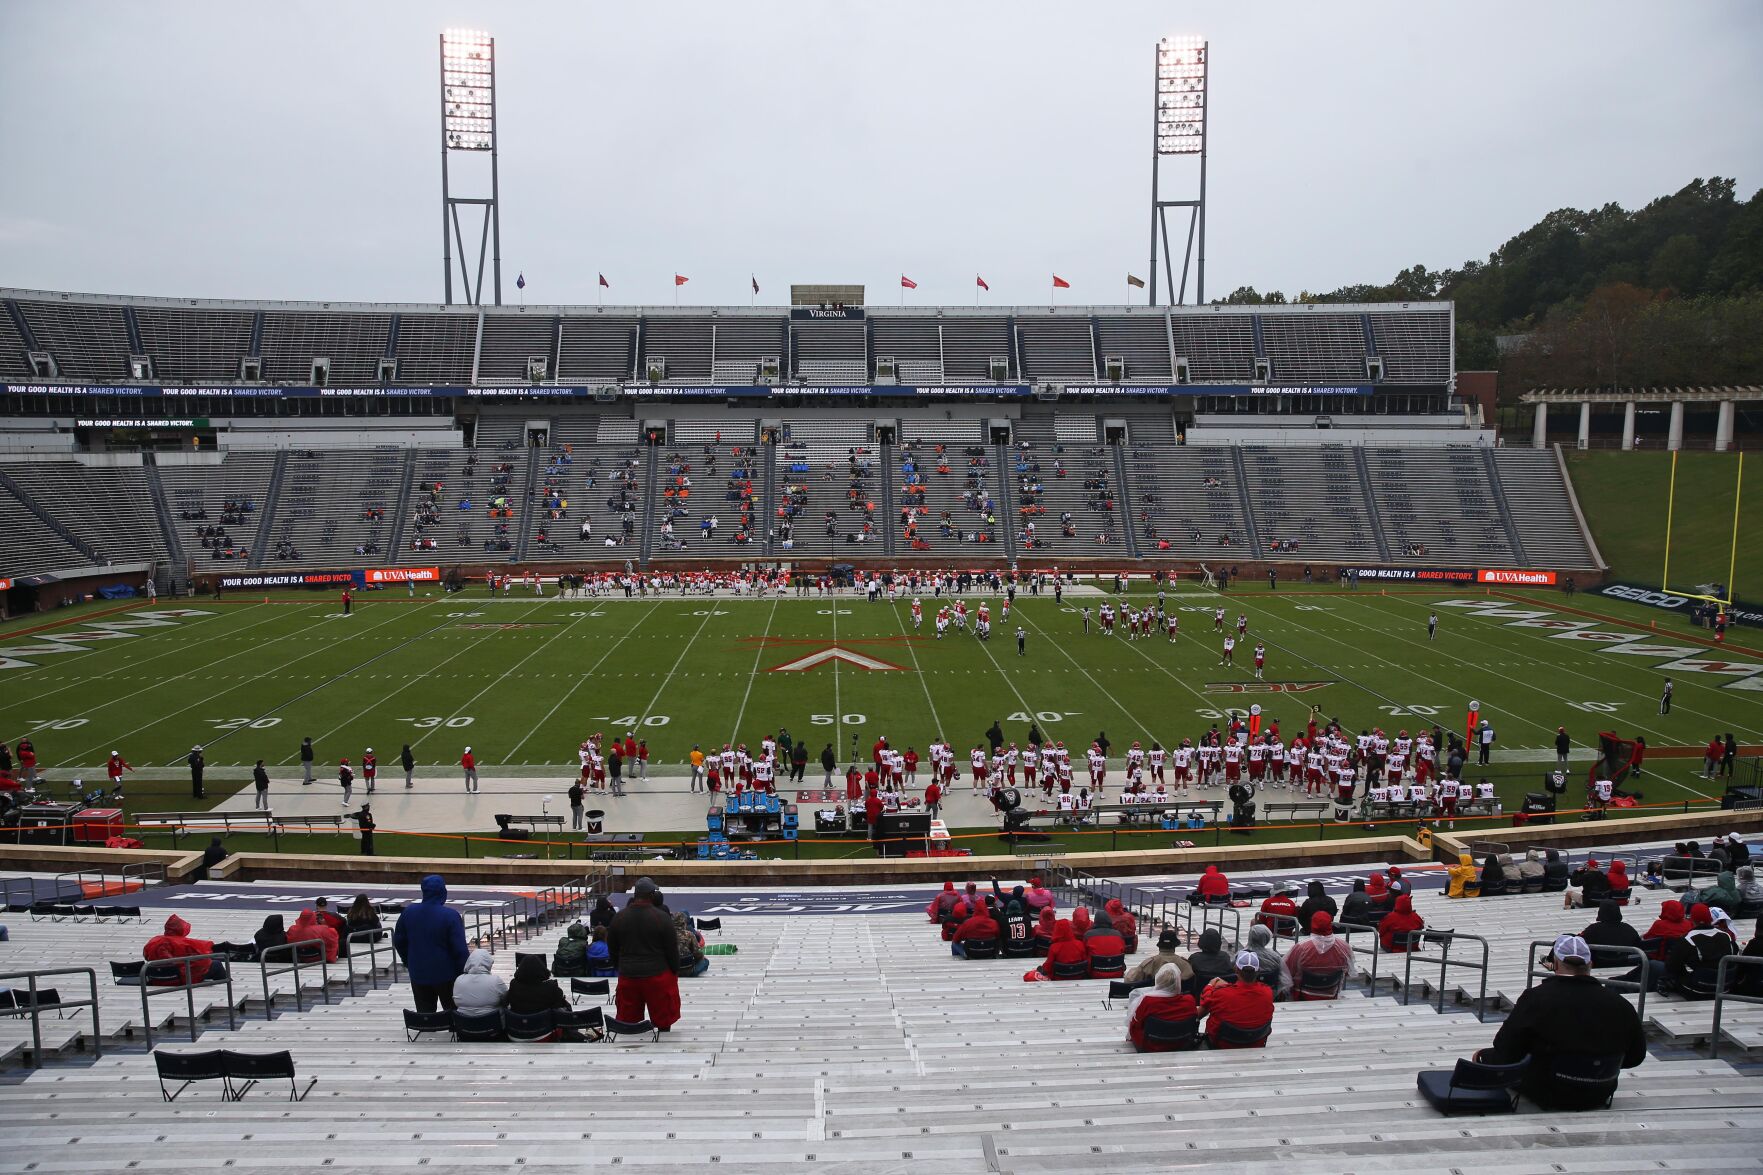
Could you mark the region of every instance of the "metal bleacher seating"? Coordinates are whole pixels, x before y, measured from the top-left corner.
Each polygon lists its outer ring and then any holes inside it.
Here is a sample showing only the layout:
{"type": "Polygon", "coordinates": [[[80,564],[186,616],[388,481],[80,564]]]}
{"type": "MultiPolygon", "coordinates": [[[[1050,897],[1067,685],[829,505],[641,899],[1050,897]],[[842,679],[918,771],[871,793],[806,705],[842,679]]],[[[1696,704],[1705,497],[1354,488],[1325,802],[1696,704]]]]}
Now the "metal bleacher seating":
{"type": "Polygon", "coordinates": [[[794,375],[809,384],[861,385],[869,383],[869,364],[865,323],[862,319],[807,319],[793,323],[794,375]]]}
{"type": "Polygon", "coordinates": [[[1021,347],[1022,377],[1031,381],[1069,381],[1089,383],[1096,379],[1097,361],[1089,317],[1018,319],[1017,334],[1021,347]]]}
{"type": "MultiPolygon", "coordinates": [[[[529,358],[544,358],[548,378],[556,375],[556,344],[558,333],[558,318],[548,314],[527,314],[516,309],[497,310],[485,308],[478,358],[477,383],[485,385],[524,384],[529,382],[529,358]]],[[[628,378],[628,360],[622,369],[628,378]]]]}
{"type": "Polygon", "coordinates": [[[318,566],[364,554],[386,555],[395,522],[394,514],[402,490],[406,450],[387,446],[360,450],[295,450],[288,453],[281,492],[275,507],[268,549],[253,552],[254,566],[290,564],[318,566]],[[369,510],[381,512],[381,517],[365,517],[369,510]]]}
{"type": "Polygon", "coordinates": [[[1265,548],[1277,543],[1297,543],[1293,558],[1376,562],[1380,558],[1375,533],[1352,450],[1343,446],[1303,447],[1244,447],[1240,450],[1247,467],[1249,491],[1260,541],[1265,548]]]}
{"type": "Polygon", "coordinates": [[[1127,555],[1120,528],[1122,502],[1111,452],[1096,439],[1094,418],[1085,419],[1087,437],[1068,444],[1061,435],[1078,421],[1026,416],[1015,426],[1013,446],[1007,452],[1009,467],[1001,471],[1008,487],[1008,509],[1019,549],[1031,550],[1028,526],[1033,525],[1032,550],[1036,553],[1063,556],[1127,555]]]}
{"type": "Polygon", "coordinates": [[[0,376],[10,380],[30,380],[35,376],[27,361],[28,346],[9,314],[0,313],[0,376]]]}
{"type": "Polygon", "coordinates": [[[992,357],[1003,357],[1012,376],[1019,374],[1010,324],[1006,318],[976,314],[946,313],[943,319],[941,331],[943,366],[946,378],[951,381],[980,383],[993,382],[989,364],[992,357]]]}
{"type": "Polygon", "coordinates": [[[1449,311],[1428,307],[1414,307],[1401,312],[1375,311],[1368,314],[1374,338],[1384,365],[1384,382],[1394,384],[1424,384],[1449,380],[1452,367],[1452,323],[1449,311]]]}
{"type": "Polygon", "coordinates": [[[637,377],[640,382],[646,381],[647,365],[654,359],[664,360],[664,377],[657,382],[663,385],[703,385],[711,382],[713,361],[715,318],[696,315],[656,315],[645,320],[642,333],[642,358],[637,377]]]}
{"type": "Polygon", "coordinates": [[[713,328],[714,361],[712,367],[712,383],[739,386],[751,385],[758,381],[761,363],[768,360],[781,366],[786,351],[785,320],[774,315],[748,317],[737,315],[718,319],[713,328]]]}
{"type": "Polygon", "coordinates": [[[1572,506],[1557,454],[1552,450],[1502,448],[1493,452],[1493,460],[1527,560],[1533,564],[1591,568],[1596,563],[1572,506]]]}
{"type": "Polygon", "coordinates": [[[639,529],[644,493],[645,455],[633,431],[623,431],[628,418],[564,417],[555,420],[550,433],[550,449],[528,449],[528,459],[539,463],[536,482],[537,499],[531,504],[527,527],[532,536],[527,551],[529,559],[566,558],[634,558],[642,540],[639,529]],[[581,525],[585,520],[592,528],[586,540],[581,535],[581,525]],[[623,524],[628,517],[632,531],[627,539],[623,524]],[[614,539],[614,547],[604,545],[608,535],[614,539]]]}
{"type": "Polygon", "coordinates": [[[477,343],[478,317],[476,307],[463,307],[451,313],[417,314],[400,314],[397,347],[397,373],[400,383],[463,386],[471,381],[473,356],[477,343]]]}
{"type": "Polygon", "coordinates": [[[1141,384],[1167,384],[1173,382],[1168,336],[1162,315],[1098,315],[1095,320],[1098,375],[1106,376],[1105,365],[1109,356],[1120,356],[1125,362],[1125,382],[1141,384]]]}
{"type": "Polygon", "coordinates": [[[917,510],[912,541],[902,540],[902,550],[918,554],[962,552],[1002,558],[1004,534],[999,525],[1009,525],[1000,493],[1002,473],[996,467],[996,447],[985,443],[984,422],[976,420],[934,421],[902,421],[899,431],[902,444],[889,454],[889,472],[898,501],[917,510]],[[917,467],[918,482],[911,487],[924,492],[907,497],[904,466],[909,458],[917,467]],[[989,514],[984,507],[989,499],[993,508],[989,514]]]}
{"type": "Polygon", "coordinates": [[[141,464],[88,466],[77,461],[14,462],[3,466],[5,472],[42,509],[91,547],[101,560],[118,563],[166,561],[167,555],[155,508],[141,464]]]}
{"type": "Polygon", "coordinates": [[[339,386],[370,386],[379,382],[379,362],[385,357],[390,331],[390,318],[374,313],[264,311],[263,317],[262,350],[262,374],[265,381],[304,384],[311,382],[313,358],[329,358],[329,383],[339,386]]]}
{"type": "Polygon", "coordinates": [[[772,520],[776,524],[789,523],[789,548],[784,548],[781,533],[773,547],[778,556],[844,557],[854,555],[880,556],[884,549],[883,528],[891,524],[883,509],[883,479],[889,475],[870,427],[860,420],[843,419],[834,421],[786,421],[774,451],[771,474],[775,477],[777,510],[794,510],[794,516],[772,520]]]}
{"type": "Polygon", "coordinates": [[[896,364],[896,383],[909,386],[942,384],[944,377],[941,327],[938,319],[890,315],[875,315],[870,318],[871,370],[875,370],[874,362],[877,357],[890,356],[896,364]]]}
{"type": "Polygon", "coordinates": [[[1243,557],[1247,533],[1245,505],[1240,492],[1230,448],[1219,446],[1166,447],[1153,440],[1141,442],[1142,430],[1132,426],[1126,459],[1131,500],[1127,505],[1140,552],[1147,558],[1178,558],[1205,561],[1243,557]]]}
{"type": "Polygon", "coordinates": [[[1254,377],[1254,342],[1253,321],[1248,314],[1173,314],[1170,321],[1175,355],[1188,361],[1190,380],[1247,383],[1254,377]]]}
{"type": "Polygon", "coordinates": [[[1362,384],[1367,376],[1365,340],[1362,318],[1356,314],[1313,313],[1300,316],[1263,315],[1261,321],[1266,350],[1275,379],[1286,383],[1362,384]]]}
{"type": "Polygon", "coordinates": [[[1434,565],[1513,565],[1522,561],[1513,550],[1490,484],[1488,466],[1480,448],[1367,448],[1365,454],[1380,521],[1387,537],[1392,561],[1434,565]]]}
{"type": "Polygon", "coordinates": [[[585,382],[627,380],[639,377],[637,354],[639,319],[629,314],[564,315],[560,321],[556,379],[585,382]]]}
{"type": "Polygon", "coordinates": [[[154,373],[159,379],[175,382],[229,382],[239,378],[242,359],[249,353],[254,316],[254,312],[216,309],[193,310],[169,307],[137,307],[136,317],[143,345],[153,364],[154,373]]]}
{"type": "MultiPolygon", "coordinates": [[[[291,1053],[302,1079],[319,1078],[313,1097],[218,1106],[219,1092],[196,1088],[175,1104],[162,1103],[152,1055],[121,1048],[17,1078],[0,1113],[10,1134],[7,1161],[21,1171],[137,1169],[144,1154],[189,1175],[238,1169],[358,1169],[368,1161],[452,1171],[480,1165],[487,1145],[501,1164],[523,1167],[622,1165],[785,1172],[930,1169],[955,1175],[1209,1169],[1335,1175],[1343,1171],[1536,1175],[1546,1172],[1756,1170],[1763,1130],[1746,1114],[1762,1082],[1750,1066],[1664,1049],[1624,1075],[1608,1111],[1548,1113],[1523,1100],[1518,1111],[1464,1121],[1433,1111],[1415,1089],[1418,1072],[1447,1068],[1491,1041],[1496,1025],[1348,985],[1336,1001],[1278,1003],[1265,1049],[1136,1054],[1124,1038],[1126,1014],[1103,980],[1023,984],[1024,960],[956,961],[921,915],[869,915],[723,916],[723,938],[739,951],[714,957],[705,976],[680,982],[684,1015],[668,1034],[619,1036],[614,1044],[539,1045],[453,1040],[443,1031],[408,1040],[401,1014],[412,1002],[402,982],[269,1018],[250,1012],[234,1031],[211,1019],[192,1048],[291,1053]],[[591,1116],[554,1096],[584,1084],[597,1092],[591,1116]]],[[[1523,942],[1589,921],[1551,895],[1448,903],[1431,893],[1416,903],[1425,918],[1491,938],[1501,999],[1523,990],[1523,942]]],[[[13,932],[31,967],[139,956],[139,929],[43,922],[13,932]]],[[[262,914],[201,910],[197,933],[245,941],[262,914]]],[[[1679,1039],[1660,1025],[1680,1008],[1706,1024],[1710,1005],[1648,1000],[1648,1019],[1661,1046],[1679,1039]]],[[[105,988],[105,1031],[141,1017],[133,990],[105,988]]],[[[78,1018],[43,1021],[63,1047],[79,1035],[78,1018]]],[[[561,928],[523,943],[522,951],[550,956],[561,928]]],[[[512,978],[516,951],[495,953],[493,973],[512,978]]],[[[1141,953],[1155,940],[1141,925],[1141,953]]],[[[202,1007],[223,997],[205,989],[202,1007]]]]}
{"type": "Polygon", "coordinates": [[[53,357],[60,377],[103,381],[125,381],[130,378],[128,333],[121,306],[19,300],[16,304],[39,345],[53,357]]]}
{"type": "Polygon", "coordinates": [[[0,485],[0,515],[6,519],[6,525],[0,528],[0,576],[10,577],[27,573],[85,566],[91,561],[22,504],[6,487],[0,485]]]}
{"type": "Polygon", "coordinates": [[[745,436],[692,443],[675,433],[678,444],[664,454],[656,470],[659,481],[653,500],[654,558],[740,557],[762,538],[767,521],[762,518],[766,475],[760,447],[753,442],[751,428],[745,436]],[[750,510],[753,522],[745,542],[738,539],[743,513],[750,510]],[[708,520],[715,520],[715,529],[705,529],[708,520]],[[663,529],[671,521],[671,533],[663,529]]]}
{"type": "Polygon", "coordinates": [[[243,560],[255,543],[276,461],[274,452],[229,452],[218,465],[182,465],[161,463],[158,468],[172,522],[188,557],[199,563],[221,564],[231,559],[243,560]],[[225,537],[201,535],[201,531],[218,527],[225,531],[225,537]],[[228,557],[228,539],[235,554],[228,557]],[[226,507],[231,501],[237,509],[229,512],[226,507]]]}

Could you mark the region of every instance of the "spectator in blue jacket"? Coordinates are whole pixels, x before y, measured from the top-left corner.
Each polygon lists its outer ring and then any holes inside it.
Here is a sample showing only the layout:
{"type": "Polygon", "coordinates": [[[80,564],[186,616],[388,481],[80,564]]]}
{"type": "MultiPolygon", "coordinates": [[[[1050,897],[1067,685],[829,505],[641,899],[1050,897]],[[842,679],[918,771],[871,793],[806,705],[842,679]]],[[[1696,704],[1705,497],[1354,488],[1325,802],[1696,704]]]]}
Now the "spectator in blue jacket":
{"type": "Polygon", "coordinates": [[[393,933],[393,947],[408,970],[414,1002],[419,1012],[434,1012],[438,1006],[451,1012],[455,1007],[452,991],[454,980],[463,972],[468,955],[461,914],[447,906],[447,893],[444,880],[440,875],[427,875],[421,882],[421,903],[405,907],[400,914],[393,933]]]}

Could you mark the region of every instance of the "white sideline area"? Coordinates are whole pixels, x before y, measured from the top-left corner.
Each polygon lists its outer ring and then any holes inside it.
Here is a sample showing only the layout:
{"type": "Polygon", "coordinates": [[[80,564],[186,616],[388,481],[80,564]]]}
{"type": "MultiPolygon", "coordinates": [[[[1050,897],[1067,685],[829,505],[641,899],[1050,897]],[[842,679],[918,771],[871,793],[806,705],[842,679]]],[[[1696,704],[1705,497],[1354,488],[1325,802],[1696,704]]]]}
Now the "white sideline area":
{"type": "MultiPolygon", "coordinates": [[[[922,915],[838,916],[725,916],[708,941],[738,945],[702,978],[681,981],[684,1017],[660,1042],[567,1045],[458,1044],[437,1035],[407,1043],[399,1010],[413,1005],[402,982],[266,1021],[257,1007],[235,1032],[211,1022],[193,1047],[181,1031],[157,1042],[167,1049],[291,1050],[300,1076],[319,1078],[307,1101],[291,1104],[272,1081],[230,1104],[208,1083],[163,1104],[150,1056],[123,1048],[82,1064],[59,1059],[0,1088],[0,1173],[142,1170],[482,1172],[488,1165],[688,1170],[970,1173],[1220,1170],[1292,1173],[1718,1171],[1763,1167],[1763,1081],[1747,1067],[1676,1052],[1625,1072],[1612,1110],[1443,1118],[1418,1097],[1415,1072],[1449,1066],[1491,1040],[1497,1024],[1392,999],[1351,990],[1335,1003],[1280,1004],[1266,1050],[1136,1055],[1124,1041],[1124,1007],[1103,1008],[1107,981],[1024,984],[1028,960],[957,961],[922,915]]],[[[1590,922],[1590,912],[1562,910],[1560,894],[1452,901],[1428,892],[1415,905],[1429,923],[1494,939],[1490,993],[1513,999],[1523,990],[1524,943],[1590,922]]],[[[89,964],[100,970],[106,1034],[139,1013],[139,992],[110,985],[105,960],[133,958],[158,925],[35,922],[14,914],[2,968],[89,964]]],[[[1647,1010],[1656,1051],[1705,1033],[1712,1005],[1652,998],[1647,1010]]],[[[261,913],[189,911],[199,937],[244,941],[261,921],[261,913]]],[[[561,924],[496,953],[495,972],[512,978],[516,951],[552,953],[561,924]]],[[[1727,1020],[1763,1046],[1763,1008],[1734,1004],[1727,1020]]],[[[1644,932],[1664,894],[1653,892],[1627,914],[1644,932]]],[[[240,965],[239,994],[251,992],[255,965],[240,965]]],[[[1154,949],[1155,928],[1140,927],[1141,951],[1154,949]]],[[[691,910],[694,897],[682,890],[668,904],[691,910]]],[[[9,1045],[21,1036],[15,1021],[2,1023],[9,1045]]],[[[168,1013],[181,996],[155,999],[168,1013]]]]}

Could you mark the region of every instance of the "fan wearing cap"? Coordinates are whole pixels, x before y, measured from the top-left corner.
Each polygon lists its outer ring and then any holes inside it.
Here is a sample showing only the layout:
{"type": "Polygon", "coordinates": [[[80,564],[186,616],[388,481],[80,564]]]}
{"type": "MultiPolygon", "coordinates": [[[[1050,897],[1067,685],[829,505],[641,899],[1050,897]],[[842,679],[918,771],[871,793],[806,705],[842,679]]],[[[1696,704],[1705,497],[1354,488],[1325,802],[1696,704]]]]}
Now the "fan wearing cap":
{"type": "Polygon", "coordinates": [[[1265,1038],[1250,1044],[1238,1044],[1223,1040],[1222,1032],[1226,1027],[1246,1033],[1257,1032],[1269,1026],[1273,1016],[1274,994],[1272,989],[1257,979],[1262,960],[1253,950],[1241,950],[1234,957],[1235,982],[1220,977],[1212,980],[1201,994],[1200,1007],[1209,1044],[1215,1048],[1264,1047],[1265,1038]]]}
{"type": "Polygon", "coordinates": [[[1173,927],[1167,927],[1160,932],[1157,942],[1157,951],[1137,963],[1124,977],[1126,982],[1134,987],[1147,986],[1153,983],[1161,967],[1169,964],[1177,969],[1181,983],[1186,984],[1194,977],[1194,969],[1186,957],[1176,951],[1181,943],[1181,933],[1173,927]]]}
{"type": "Polygon", "coordinates": [[[1646,1057],[1645,1037],[1639,1015],[1623,996],[1608,988],[1590,974],[1592,950],[1582,937],[1568,934],[1559,936],[1543,965],[1555,974],[1522,994],[1490,1047],[1480,1050],[1473,1059],[1483,1064],[1511,1064],[1530,1056],[1522,1087],[1524,1094],[1545,1108],[1567,1110],[1603,1107],[1616,1090],[1616,1079],[1597,1081],[1560,1073],[1560,1062],[1604,1057],[1619,1058],[1621,1068],[1637,1067],[1646,1057]]]}

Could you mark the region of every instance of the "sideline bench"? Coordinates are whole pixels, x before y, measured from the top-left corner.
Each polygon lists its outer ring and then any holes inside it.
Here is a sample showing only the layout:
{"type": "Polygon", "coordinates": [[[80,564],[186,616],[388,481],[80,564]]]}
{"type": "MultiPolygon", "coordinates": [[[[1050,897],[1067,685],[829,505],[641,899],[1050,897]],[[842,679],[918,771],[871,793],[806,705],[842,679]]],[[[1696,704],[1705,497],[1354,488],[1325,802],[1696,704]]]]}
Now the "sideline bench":
{"type": "Polygon", "coordinates": [[[164,812],[136,813],[135,824],[144,830],[155,829],[169,831],[175,849],[179,836],[218,830],[227,835],[237,831],[251,831],[260,832],[272,829],[276,821],[271,811],[257,810],[250,813],[231,813],[218,811],[198,812],[164,812]]]}

